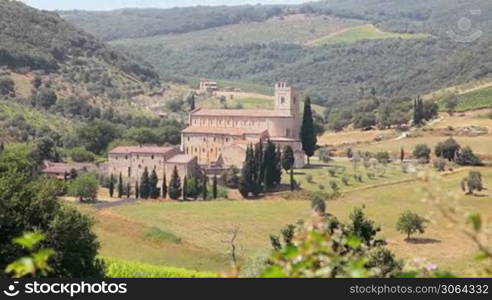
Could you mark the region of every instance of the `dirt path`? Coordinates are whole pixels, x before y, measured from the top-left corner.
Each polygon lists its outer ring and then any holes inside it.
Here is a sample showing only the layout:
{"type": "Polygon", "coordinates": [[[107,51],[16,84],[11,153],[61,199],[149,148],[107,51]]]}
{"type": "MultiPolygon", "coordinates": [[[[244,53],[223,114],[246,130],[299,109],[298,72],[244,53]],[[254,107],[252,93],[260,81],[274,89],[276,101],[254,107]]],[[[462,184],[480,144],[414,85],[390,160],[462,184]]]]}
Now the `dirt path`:
{"type": "MultiPolygon", "coordinates": [[[[362,24],[364,25],[352,26],[351,26],[329,34],[314,40],[306,42],[305,45],[308,46],[313,46],[317,44],[319,42],[330,38],[347,32],[356,28],[363,27],[370,25],[373,25],[371,24],[362,24]]],[[[373,26],[378,32],[380,30],[373,26]]]]}

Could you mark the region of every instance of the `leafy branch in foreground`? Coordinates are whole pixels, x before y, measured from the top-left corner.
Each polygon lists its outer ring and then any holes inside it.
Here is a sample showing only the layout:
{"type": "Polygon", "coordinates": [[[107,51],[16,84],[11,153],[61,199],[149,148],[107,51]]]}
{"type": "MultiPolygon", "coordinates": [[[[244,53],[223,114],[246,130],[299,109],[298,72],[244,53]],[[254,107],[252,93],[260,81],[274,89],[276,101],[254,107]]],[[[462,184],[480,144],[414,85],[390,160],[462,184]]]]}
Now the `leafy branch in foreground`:
{"type": "Polygon", "coordinates": [[[52,270],[49,265],[49,260],[55,253],[53,249],[47,248],[36,249],[45,238],[44,234],[37,232],[33,232],[29,233],[25,233],[23,236],[13,239],[13,243],[28,251],[30,255],[22,257],[13,262],[6,267],[5,272],[15,278],[28,277],[46,277],[51,270],[52,270]]]}

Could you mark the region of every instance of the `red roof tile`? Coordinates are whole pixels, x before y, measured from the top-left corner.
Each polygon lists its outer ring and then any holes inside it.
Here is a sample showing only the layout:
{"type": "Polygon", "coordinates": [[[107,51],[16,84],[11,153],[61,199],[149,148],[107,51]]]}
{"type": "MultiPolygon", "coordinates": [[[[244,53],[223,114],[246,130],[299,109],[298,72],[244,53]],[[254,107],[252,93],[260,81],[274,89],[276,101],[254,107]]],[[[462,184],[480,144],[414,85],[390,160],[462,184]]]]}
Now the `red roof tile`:
{"type": "Polygon", "coordinates": [[[259,109],[199,109],[191,113],[194,116],[210,116],[233,117],[291,117],[290,113],[286,111],[267,110],[259,109]]]}
{"type": "Polygon", "coordinates": [[[240,136],[250,134],[257,135],[261,135],[267,132],[267,130],[262,128],[227,128],[205,127],[201,127],[191,126],[183,130],[183,133],[195,133],[212,134],[227,135],[240,136]]]}
{"type": "Polygon", "coordinates": [[[166,154],[170,152],[175,150],[175,147],[168,147],[148,146],[121,146],[113,149],[108,153],[113,154],[129,154],[133,153],[152,154],[166,154]]]}

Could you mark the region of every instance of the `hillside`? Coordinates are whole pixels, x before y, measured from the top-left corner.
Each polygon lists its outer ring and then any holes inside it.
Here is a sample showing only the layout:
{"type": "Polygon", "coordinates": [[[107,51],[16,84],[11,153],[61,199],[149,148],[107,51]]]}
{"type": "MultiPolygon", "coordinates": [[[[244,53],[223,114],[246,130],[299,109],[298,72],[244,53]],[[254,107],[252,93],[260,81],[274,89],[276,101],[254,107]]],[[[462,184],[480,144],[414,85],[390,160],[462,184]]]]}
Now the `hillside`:
{"type": "Polygon", "coordinates": [[[362,94],[374,89],[379,97],[414,97],[418,94],[427,94],[440,89],[483,79],[490,75],[492,68],[491,20],[492,2],[483,0],[465,1],[452,0],[406,1],[401,0],[383,1],[377,0],[349,1],[333,0],[286,6],[252,6],[247,17],[236,17],[246,7],[208,7],[180,8],[179,21],[167,24],[160,20],[179,12],[175,10],[126,10],[100,13],[84,12],[61,12],[66,19],[92,32],[102,38],[111,39],[114,47],[147,59],[165,80],[191,84],[203,77],[228,82],[249,82],[270,87],[276,80],[287,80],[315,97],[315,103],[327,106],[347,107],[359,100],[362,94]],[[216,23],[217,17],[227,11],[234,12],[229,19],[216,23]],[[135,26],[130,29],[116,24],[129,22],[135,26]],[[111,32],[112,29],[118,32],[110,37],[98,31],[111,32]],[[138,30],[141,34],[136,35],[132,33],[138,30]],[[92,29],[96,23],[99,30],[92,29]],[[136,25],[137,16],[141,23],[136,25]]]}
{"type": "MultiPolygon", "coordinates": [[[[164,124],[174,124],[170,130],[178,132],[180,126],[177,120],[165,121],[159,119],[156,111],[151,111],[149,106],[168,96],[174,95],[170,88],[161,86],[159,77],[151,66],[131,56],[122,53],[101,42],[93,36],[70,24],[56,14],[37,10],[17,1],[0,0],[0,125],[4,130],[0,130],[0,140],[15,141],[29,141],[47,137],[52,138],[59,147],[72,147],[81,146],[82,142],[77,135],[83,127],[94,122],[117,133],[116,137],[121,137],[131,126],[153,130],[164,124]]],[[[160,143],[169,141],[164,138],[160,143]]]]}

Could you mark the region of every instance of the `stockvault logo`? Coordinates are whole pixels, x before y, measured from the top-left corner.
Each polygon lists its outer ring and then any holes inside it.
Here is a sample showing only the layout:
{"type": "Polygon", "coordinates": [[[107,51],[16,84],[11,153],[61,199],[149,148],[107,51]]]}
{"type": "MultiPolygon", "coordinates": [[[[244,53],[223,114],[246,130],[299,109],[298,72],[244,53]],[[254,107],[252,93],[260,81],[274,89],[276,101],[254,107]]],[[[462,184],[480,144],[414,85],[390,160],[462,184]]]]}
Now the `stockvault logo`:
{"type": "Polygon", "coordinates": [[[14,284],[10,284],[7,288],[7,289],[2,292],[7,296],[12,297],[16,296],[20,293],[19,289],[18,291],[16,285],[20,283],[17,281],[15,281],[14,284]]]}

